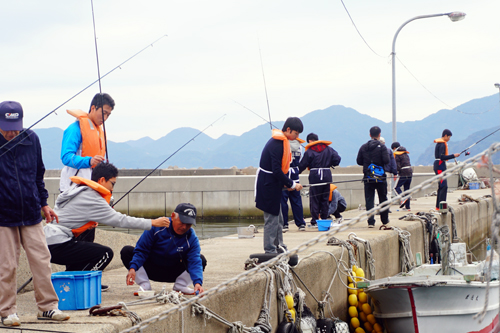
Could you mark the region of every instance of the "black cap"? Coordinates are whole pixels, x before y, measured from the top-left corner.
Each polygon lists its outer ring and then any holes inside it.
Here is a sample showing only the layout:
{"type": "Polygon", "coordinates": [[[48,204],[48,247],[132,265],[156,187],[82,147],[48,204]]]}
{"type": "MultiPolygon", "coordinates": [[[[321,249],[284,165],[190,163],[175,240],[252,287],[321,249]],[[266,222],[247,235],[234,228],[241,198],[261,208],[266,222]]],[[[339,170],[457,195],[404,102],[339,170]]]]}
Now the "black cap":
{"type": "Polygon", "coordinates": [[[178,213],[180,219],[182,223],[187,224],[191,224],[195,226],[196,226],[196,219],[197,211],[194,205],[193,205],[189,203],[181,203],[175,208],[174,212],[178,213]]]}
{"type": "Polygon", "coordinates": [[[0,104],[0,128],[4,131],[21,131],[23,128],[23,121],[22,123],[23,115],[23,110],[21,104],[17,102],[13,101],[5,101],[0,104]]]}
{"type": "Polygon", "coordinates": [[[391,145],[391,149],[399,148],[400,147],[400,143],[398,142],[393,142],[391,145]]]}

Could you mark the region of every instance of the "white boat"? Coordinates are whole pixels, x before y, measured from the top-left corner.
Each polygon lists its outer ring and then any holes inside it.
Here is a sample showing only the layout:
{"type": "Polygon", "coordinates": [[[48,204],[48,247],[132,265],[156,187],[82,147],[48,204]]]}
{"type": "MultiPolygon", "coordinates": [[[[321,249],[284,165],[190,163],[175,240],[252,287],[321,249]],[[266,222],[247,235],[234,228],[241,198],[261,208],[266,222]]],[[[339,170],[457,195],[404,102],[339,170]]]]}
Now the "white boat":
{"type": "Polygon", "coordinates": [[[495,333],[500,332],[499,317],[499,281],[491,281],[488,296],[483,274],[484,261],[471,264],[461,263],[454,263],[450,268],[449,275],[442,275],[440,264],[424,264],[405,274],[371,281],[365,290],[371,298],[374,309],[373,313],[375,317],[382,321],[388,333],[429,333],[433,332],[446,333],[495,333]],[[488,298],[487,312],[481,323],[472,317],[483,310],[486,297],[488,298]]]}

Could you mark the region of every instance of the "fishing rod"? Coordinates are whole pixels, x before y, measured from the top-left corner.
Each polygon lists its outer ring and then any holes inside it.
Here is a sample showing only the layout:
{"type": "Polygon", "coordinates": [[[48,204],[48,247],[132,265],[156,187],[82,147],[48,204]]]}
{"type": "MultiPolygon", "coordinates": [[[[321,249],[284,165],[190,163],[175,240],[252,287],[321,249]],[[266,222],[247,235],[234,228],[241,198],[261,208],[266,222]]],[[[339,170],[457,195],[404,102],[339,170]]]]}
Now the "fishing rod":
{"type": "Polygon", "coordinates": [[[266,98],[267,105],[269,118],[269,122],[271,130],[273,129],[271,118],[269,103],[267,89],[265,77],[264,72],[262,57],[259,38],[258,40],[259,52],[260,57],[261,67],[264,85],[266,98]]]}
{"type": "Polygon", "coordinates": [[[272,127],[279,129],[278,127],[271,123],[271,122],[260,115],[247,107],[240,103],[234,100],[231,100],[235,103],[241,106],[254,114],[262,119],[267,123],[268,123],[272,126],[271,128],[272,130],[272,127]]]}
{"type": "Polygon", "coordinates": [[[120,199],[113,203],[111,207],[113,207],[117,204],[134,189],[148,177],[162,165],[172,157],[184,147],[200,135],[210,127],[222,118],[226,116],[226,114],[223,114],[223,115],[202,130],[173,153],[164,160],[154,169],[143,178],[134,186],[121,197],[120,199]]]}
{"type": "Polygon", "coordinates": [[[500,130],[500,128],[498,129],[474,143],[470,146],[464,150],[459,153],[461,154],[465,152],[465,156],[471,155],[469,154],[471,153],[467,151],[474,146],[488,137],[492,135],[498,131],[500,130]]]}
{"type": "Polygon", "coordinates": [[[100,101],[102,117],[103,125],[102,123],[104,136],[105,156],[107,161],[109,161],[108,154],[107,143],[107,139],[105,126],[104,109],[103,98],[101,82],[100,72],[99,59],[97,41],[96,33],[95,20],[94,11],[93,0],[91,0],[92,15],[93,25],[94,36],[95,48],[96,55],[97,69],[98,79],[99,85],[100,101]]]}
{"type": "MultiPolygon", "coordinates": [[[[20,132],[14,139],[18,137],[42,121],[50,115],[69,102],[85,91],[99,81],[97,79],[90,84],[68,99],[47,114],[41,118],[29,127],[20,132]]],[[[110,74],[123,65],[129,61],[134,58],[148,48],[152,46],[161,39],[168,35],[164,35],[159,38],[142,49],[124,61],[102,76],[101,79],[105,77],[110,74]]],[[[15,147],[27,138],[27,136],[18,142],[17,142],[5,152],[0,156],[1,157],[9,151],[15,147]]],[[[7,144],[11,142],[12,140],[6,143],[0,147],[0,150],[4,148],[7,144]]]]}

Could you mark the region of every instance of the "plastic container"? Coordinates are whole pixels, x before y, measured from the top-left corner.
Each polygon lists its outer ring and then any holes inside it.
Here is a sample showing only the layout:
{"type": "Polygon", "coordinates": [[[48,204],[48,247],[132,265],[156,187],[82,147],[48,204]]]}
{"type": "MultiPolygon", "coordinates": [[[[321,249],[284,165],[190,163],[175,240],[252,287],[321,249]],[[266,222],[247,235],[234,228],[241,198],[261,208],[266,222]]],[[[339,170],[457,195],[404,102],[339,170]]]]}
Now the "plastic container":
{"type": "Polygon", "coordinates": [[[54,288],[59,298],[58,306],[60,310],[78,310],[87,309],[93,306],[101,303],[101,283],[102,271],[66,271],[53,273],[51,277],[54,288]]]}
{"type": "Polygon", "coordinates": [[[255,236],[254,233],[255,230],[253,226],[251,227],[237,227],[238,238],[252,238],[255,236]]]}
{"type": "Polygon", "coordinates": [[[469,182],[468,185],[470,190],[475,190],[480,189],[480,182],[469,182]]]}
{"type": "Polygon", "coordinates": [[[318,227],[318,231],[328,231],[330,228],[332,221],[333,220],[316,220],[318,227]]]}

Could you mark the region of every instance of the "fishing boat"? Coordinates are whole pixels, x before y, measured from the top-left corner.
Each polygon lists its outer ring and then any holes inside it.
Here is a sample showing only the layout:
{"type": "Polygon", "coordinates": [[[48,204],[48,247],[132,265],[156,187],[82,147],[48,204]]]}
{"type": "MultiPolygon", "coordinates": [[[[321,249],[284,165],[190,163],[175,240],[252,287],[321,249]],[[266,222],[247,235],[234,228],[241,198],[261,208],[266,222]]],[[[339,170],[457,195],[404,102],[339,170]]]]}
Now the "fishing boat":
{"type": "MultiPolygon", "coordinates": [[[[463,258],[459,260],[454,260],[448,267],[446,274],[443,274],[443,264],[424,264],[404,274],[370,281],[365,291],[371,297],[374,310],[373,314],[378,320],[382,321],[388,333],[423,333],[436,332],[443,333],[447,332],[460,333],[496,333],[500,331],[499,320],[499,281],[490,281],[489,290],[485,279],[485,261],[469,263],[463,258]],[[485,301],[487,301],[486,314],[481,322],[473,317],[484,309],[485,301]]],[[[465,243],[460,243],[455,246],[465,248],[465,243]]]]}

